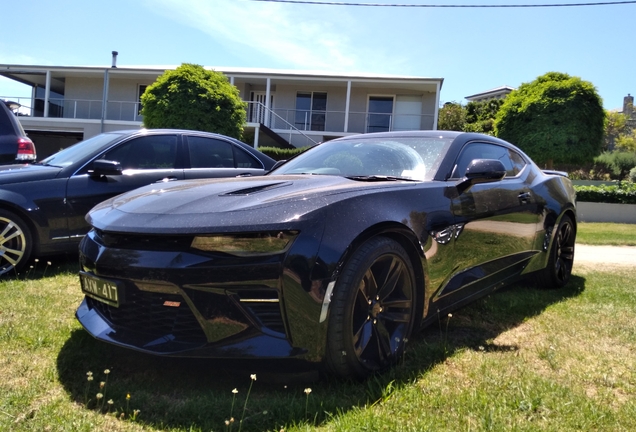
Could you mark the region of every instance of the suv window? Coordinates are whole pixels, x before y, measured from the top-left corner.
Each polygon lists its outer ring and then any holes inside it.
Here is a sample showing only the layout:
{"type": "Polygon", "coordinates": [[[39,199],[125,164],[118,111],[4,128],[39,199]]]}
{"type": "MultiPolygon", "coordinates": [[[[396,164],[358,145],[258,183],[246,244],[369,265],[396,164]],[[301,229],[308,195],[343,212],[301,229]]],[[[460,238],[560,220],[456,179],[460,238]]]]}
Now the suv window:
{"type": "Polygon", "coordinates": [[[466,169],[472,160],[477,159],[495,159],[500,160],[506,169],[506,177],[513,177],[519,174],[526,165],[526,161],[516,152],[505,147],[493,144],[483,143],[470,143],[463,148],[456,162],[452,177],[455,178],[462,178],[465,174],[466,169]]]}

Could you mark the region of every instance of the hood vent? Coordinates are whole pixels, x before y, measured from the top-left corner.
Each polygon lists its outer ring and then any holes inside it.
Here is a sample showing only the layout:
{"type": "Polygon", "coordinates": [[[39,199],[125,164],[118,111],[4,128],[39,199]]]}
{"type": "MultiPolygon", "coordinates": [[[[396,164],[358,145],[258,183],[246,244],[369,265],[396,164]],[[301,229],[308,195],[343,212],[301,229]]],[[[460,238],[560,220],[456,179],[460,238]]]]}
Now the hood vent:
{"type": "Polygon", "coordinates": [[[258,186],[247,188],[237,190],[219,195],[222,196],[232,196],[243,195],[245,196],[267,191],[278,188],[286,186],[290,186],[293,182],[281,182],[277,183],[262,184],[258,186]]]}

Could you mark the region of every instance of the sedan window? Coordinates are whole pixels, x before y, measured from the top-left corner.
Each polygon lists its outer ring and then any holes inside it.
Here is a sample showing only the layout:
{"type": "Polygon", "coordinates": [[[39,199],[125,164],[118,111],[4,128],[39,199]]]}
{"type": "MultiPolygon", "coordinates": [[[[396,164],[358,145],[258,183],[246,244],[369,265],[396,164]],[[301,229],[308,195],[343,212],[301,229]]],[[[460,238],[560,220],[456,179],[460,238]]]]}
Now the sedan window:
{"type": "Polygon", "coordinates": [[[175,167],[177,151],[177,139],[176,135],[151,135],[130,140],[110,151],[105,154],[101,159],[111,160],[120,162],[123,169],[170,169],[175,167]]]}
{"type": "Polygon", "coordinates": [[[237,168],[241,168],[245,169],[247,168],[262,169],[263,165],[257,160],[246,152],[242,150],[237,147],[234,147],[234,156],[236,163],[237,168]]]}
{"type": "Polygon", "coordinates": [[[234,162],[233,147],[230,143],[220,140],[194,136],[187,137],[189,151],[191,168],[235,168],[234,162]]]}

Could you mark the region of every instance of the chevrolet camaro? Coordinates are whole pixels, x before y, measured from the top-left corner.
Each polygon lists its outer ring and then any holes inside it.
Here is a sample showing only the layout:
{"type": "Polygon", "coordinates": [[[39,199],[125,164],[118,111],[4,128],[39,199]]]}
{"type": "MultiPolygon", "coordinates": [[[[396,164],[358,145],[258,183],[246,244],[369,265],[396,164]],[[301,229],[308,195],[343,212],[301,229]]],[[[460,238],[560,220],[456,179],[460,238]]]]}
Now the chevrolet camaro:
{"type": "Polygon", "coordinates": [[[544,288],[556,288],[567,284],[573,266],[576,229],[575,192],[566,174],[542,170],[518,148],[497,138],[479,134],[436,131],[378,133],[346,137],[317,145],[261,177],[186,181],[150,185],[105,201],[92,209],[86,217],[92,228],[80,245],[80,283],[85,297],[75,314],[85,329],[99,340],[151,354],[183,357],[301,359],[339,377],[364,378],[397,362],[411,334],[457,308],[521,278],[530,278],[544,288]]]}

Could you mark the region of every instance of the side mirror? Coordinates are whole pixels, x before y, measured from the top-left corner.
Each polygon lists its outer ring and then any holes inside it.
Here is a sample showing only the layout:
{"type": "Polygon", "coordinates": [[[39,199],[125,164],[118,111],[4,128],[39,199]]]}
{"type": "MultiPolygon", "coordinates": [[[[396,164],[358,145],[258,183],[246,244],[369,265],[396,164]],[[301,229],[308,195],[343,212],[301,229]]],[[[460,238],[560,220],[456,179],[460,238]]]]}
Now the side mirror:
{"type": "Polygon", "coordinates": [[[505,177],[506,173],[506,169],[500,160],[494,159],[473,159],[467,168],[465,173],[465,177],[458,182],[456,186],[459,192],[462,193],[475,184],[487,183],[499,181],[505,177]]]}
{"type": "Polygon", "coordinates": [[[93,162],[90,170],[88,171],[91,176],[121,175],[123,170],[122,169],[120,162],[101,159],[93,162]]]}

